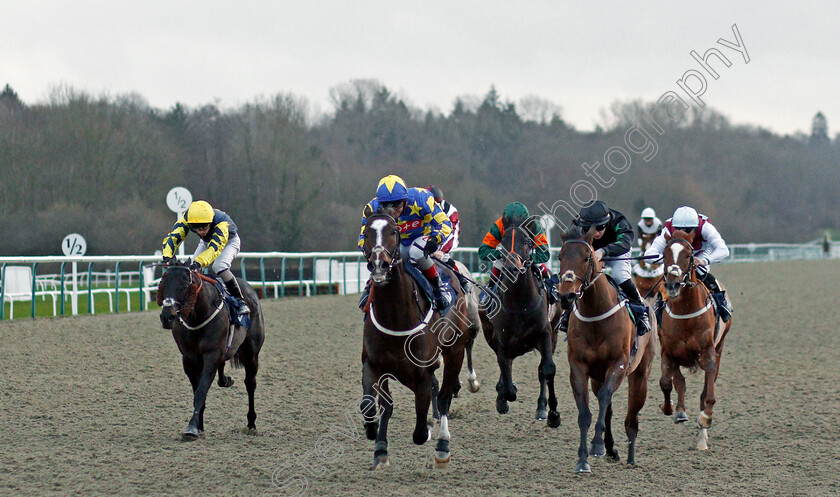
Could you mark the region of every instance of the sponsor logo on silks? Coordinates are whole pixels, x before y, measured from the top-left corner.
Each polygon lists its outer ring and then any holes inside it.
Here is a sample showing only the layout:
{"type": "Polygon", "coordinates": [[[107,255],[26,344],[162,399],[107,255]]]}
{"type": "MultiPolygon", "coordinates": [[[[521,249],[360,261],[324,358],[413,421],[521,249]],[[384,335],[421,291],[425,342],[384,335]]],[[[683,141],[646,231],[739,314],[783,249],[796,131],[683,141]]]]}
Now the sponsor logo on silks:
{"type": "Polygon", "coordinates": [[[399,226],[402,233],[403,232],[404,233],[411,230],[418,228],[422,226],[422,220],[417,219],[419,220],[409,221],[408,221],[403,224],[399,226]]]}

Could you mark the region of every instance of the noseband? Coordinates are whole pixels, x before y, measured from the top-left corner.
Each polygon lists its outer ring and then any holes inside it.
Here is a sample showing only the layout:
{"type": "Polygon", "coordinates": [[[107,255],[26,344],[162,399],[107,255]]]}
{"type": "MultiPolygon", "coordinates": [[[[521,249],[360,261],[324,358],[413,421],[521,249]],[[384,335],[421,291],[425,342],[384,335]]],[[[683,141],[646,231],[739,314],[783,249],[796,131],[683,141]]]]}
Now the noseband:
{"type": "MultiPolygon", "coordinates": [[[[395,265],[401,261],[400,242],[399,237],[393,249],[389,251],[382,245],[376,245],[371,249],[370,253],[365,252],[365,257],[369,264],[369,269],[373,260],[379,260],[382,254],[386,254],[390,257],[390,261],[387,265],[385,272],[389,273],[393,267],[395,265]]],[[[370,226],[370,222],[376,219],[387,219],[396,225],[396,221],[392,217],[386,214],[368,220],[368,226],[370,226]]]]}
{"type": "Polygon", "coordinates": [[[574,283],[576,280],[580,280],[582,284],[579,292],[575,292],[578,298],[581,298],[583,294],[603,273],[602,271],[596,271],[594,258],[592,248],[590,244],[582,240],[567,240],[563,245],[576,243],[585,245],[589,250],[589,254],[587,258],[587,270],[583,277],[578,276],[573,270],[568,270],[561,276],[560,281],[561,283],[566,282],[574,283]]]}
{"type": "Polygon", "coordinates": [[[694,288],[698,283],[689,281],[695,268],[695,263],[694,250],[690,243],[686,240],[677,238],[672,238],[663,250],[663,254],[674,243],[679,243],[688,249],[689,264],[687,269],[684,274],[676,259],[674,264],[667,266],[665,270],[665,276],[670,274],[677,277],[681,277],[680,287],[694,288]]]}

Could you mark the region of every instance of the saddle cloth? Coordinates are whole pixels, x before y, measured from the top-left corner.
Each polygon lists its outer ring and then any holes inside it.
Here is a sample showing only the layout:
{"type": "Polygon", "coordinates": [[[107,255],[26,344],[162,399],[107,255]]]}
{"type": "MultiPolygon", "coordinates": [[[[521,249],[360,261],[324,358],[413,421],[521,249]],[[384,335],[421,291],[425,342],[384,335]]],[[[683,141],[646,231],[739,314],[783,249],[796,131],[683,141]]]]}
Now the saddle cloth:
{"type": "MultiPolygon", "coordinates": [[[[403,260],[403,264],[406,271],[418,284],[427,299],[431,302],[433,301],[433,289],[431,284],[423,274],[412,264],[406,260],[403,260]]],[[[449,305],[444,309],[439,311],[443,316],[452,306],[456,301],[458,297],[456,290],[452,286],[450,280],[450,276],[444,271],[439,266],[439,274],[441,278],[441,289],[442,293],[448,293],[449,297],[449,305]]]]}

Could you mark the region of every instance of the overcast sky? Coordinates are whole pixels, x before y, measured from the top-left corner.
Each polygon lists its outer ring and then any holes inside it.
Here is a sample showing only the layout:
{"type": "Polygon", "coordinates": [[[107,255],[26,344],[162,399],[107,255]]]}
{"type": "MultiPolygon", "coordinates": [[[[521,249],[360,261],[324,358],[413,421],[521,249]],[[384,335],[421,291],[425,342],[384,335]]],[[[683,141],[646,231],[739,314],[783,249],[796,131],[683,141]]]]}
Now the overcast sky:
{"type": "Polygon", "coordinates": [[[563,118],[580,130],[592,130],[612,101],[640,98],[653,101],[667,91],[680,92],[677,82],[687,71],[701,69],[689,52],[718,48],[732,64],[728,68],[715,58],[710,65],[720,73],[716,81],[704,72],[708,86],[701,100],[739,124],[756,124],[778,133],[809,132],[812,115],[821,110],[827,117],[831,137],[840,131],[840,2],[812,2],[734,1],[697,2],[692,8],[672,2],[596,2],[404,1],[165,0],[4,0],[0,6],[0,85],[9,84],[28,105],[48,100],[50,89],[63,84],[96,95],[138,93],[154,107],[167,109],[179,101],[192,107],[215,102],[227,108],[285,92],[307,98],[313,111],[330,112],[329,88],[354,79],[377,79],[414,106],[449,113],[457,96],[483,96],[493,84],[505,100],[516,101],[533,94],[561,106],[563,118]],[[717,43],[721,38],[735,43],[732,25],[736,23],[750,59],[717,43]]]}

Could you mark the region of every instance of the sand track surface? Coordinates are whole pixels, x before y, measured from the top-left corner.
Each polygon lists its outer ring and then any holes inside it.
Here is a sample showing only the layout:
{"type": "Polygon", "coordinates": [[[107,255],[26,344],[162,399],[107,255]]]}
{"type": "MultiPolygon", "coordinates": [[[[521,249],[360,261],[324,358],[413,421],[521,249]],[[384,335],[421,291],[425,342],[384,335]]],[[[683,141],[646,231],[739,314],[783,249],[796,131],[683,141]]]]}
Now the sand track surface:
{"type": "MultiPolygon", "coordinates": [[[[723,356],[708,452],[695,451],[701,374],[687,376],[689,423],[678,425],[660,413],[659,358],[655,359],[646,406],[641,412],[635,468],[590,457],[592,475],[573,474],[579,437],[576,409],[571,395],[565,344],[560,342],[555,360],[562,426],[554,431],[535,421],[538,355],[529,354],[513,362],[519,397],[507,415],[497,415],[494,404],[498,365],[482,336],[476,344],[476,369],[483,390],[454,399],[451,421],[452,461],[448,470],[432,469],[433,442],[419,447],[412,444],[413,400],[406,388],[391,386],[396,406],[389,431],[391,466],[383,471],[368,471],[374,450],[354,416],[361,396],[361,316],[354,296],[264,301],[267,340],[262,351],[256,401],[258,436],[245,434],[247,403],[243,370],[227,369],[237,382],[231,389],[210,388],[205,417],[206,435],[190,444],[179,440],[192,412],[192,393],[171,334],[161,328],[156,312],[0,322],[0,495],[80,494],[183,495],[458,495],[523,495],[840,496],[840,289],[840,261],[749,263],[713,268],[734,297],[736,313],[723,356]]],[[[614,399],[614,431],[622,459],[627,458],[623,422],[626,405],[625,384],[614,399]]]]}

